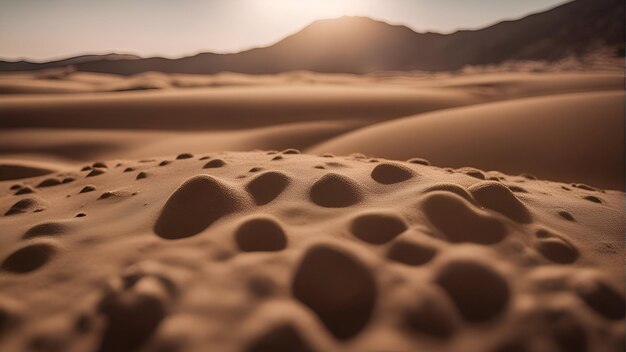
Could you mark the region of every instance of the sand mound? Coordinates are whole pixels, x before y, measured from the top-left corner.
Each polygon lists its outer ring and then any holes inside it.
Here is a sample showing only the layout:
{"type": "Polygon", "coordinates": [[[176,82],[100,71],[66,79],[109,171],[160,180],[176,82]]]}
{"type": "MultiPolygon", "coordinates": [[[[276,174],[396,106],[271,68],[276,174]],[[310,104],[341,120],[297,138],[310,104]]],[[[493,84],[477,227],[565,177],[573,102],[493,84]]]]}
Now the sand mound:
{"type": "Polygon", "coordinates": [[[437,253],[437,249],[431,246],[408,240],[399,240],[392,245],[389,249],[387,256],[389,259],[406,265],[415,266],[423,265],[431,261],[437,253]]]}
{"type": "Polygon", "coordinates": [[[42,223],[34,226],[29,229],[22,237],[24,239],[29,239],[33,238],[38,237],[52,236],[64,233],[68,230],[68,226],[61,222],[45,222],[47,223],[42,223]]]}
{"type": "Polygon", "coordinates": [[[534,245],[538,252],[542,254],[546,258],[556,263],[567,264],[574,262],[578,258],[579,253],[575,246],[572,245],[564,236],[555,234],[549,230],[541,229],[536,232],[536,241],[534,245]]]}
{"type": "Polygon", "coordinates": [[[328,173],[318,179],[312,187],[310,193],[310,198],[314,203],[323,207],[336,208],[348,207],[360,201],[361,197],[361,192],[357,183],[346,176],[334,173],[328,173]]]}
{"type": "Polygon", "coordinates": [[[505,236],[506,231],[501,221],[494,217],[477,209],[465,200],[454,194],[443,192],[433,192],[423,200],[422,208],[427,218],[449,241],[457,243],[464,242],[469,242],[483,244],[491,244],[499,242],[505,236]],[[454,217],[455,221],[449,221],[450,217],[454,217]]]}
{"type": "Polygon", "coordinates": [[[235,238],[238,245],[241,250],[246,252],[269,251],[278,251],[286,248],[287,242],[287,238],[282,228],[278,222],[269,218],[255,218],[247,221],[241,225],[235,234],[235,238]]]}
{"type": "Polygon", "coordinates": [[[364,241],[374,244],[383,244],[392,240],[407,229],[407,227],[403,219],[399,216],[393,213],[377,212],[373,212],[369,213],[361,214],[351,222],[351,231],[355,236],[364,241]]]}
{"type": "Polygon", "coordinates": [[[173,239],[178,239],[192,236],[202,231],[220,218],[232,212],[240,206],[240,202],[234,191],[217,179],[210,176],[194,176],[180,186],[168,199],[155,225],[155,232],[164,238],[173,239]]]}
{"type": "Polygon", "coordinates": [[[461,316],[467,321],[474,323],[492,319],[506,310],[510,297],[510,291],[509,286],[503,276],[486,265],[474,260],[456,260],[445,264],[441,269],[436,279],[436,283],[444,289],[456,306],[461,316]]]}
{"type": "MultiPolygon", "coordinates": [[[[256,205],[264,205],[269,203],[279,196],[289,184],[290,180],[288,176],[282,173],[276,172],[266,172],[253,179],[246,187],[246,189],[254,199],[256,205]]],[[[257,172],[261,170],[253,168],[249,172],[257,172]]]]}
{"type": "MultiPolygon", "coordinates": [[[[37,185],[38,188],[45,187],[50,187],[59,185],[63,183],[63,181],[56,178],[50,178],[44,180],[37,185]]],[[[68,182],[72,182],[69,180],[68,178],[68,182]]]]}
{"type": "Polygon", "coordinates": [[[5,216],[17,214],[21,214],[29,212],[38,212],[47,209],[46,202],[34,197],[29,198],[24,198],[20,200],[15,203],[6,211],[5,216]]]}
{"type": "Polygon", "coordinates": [[[408,180],[414,176],[413,172],[408,168],[395,164],[386,163],[384,164],[380,164],[375,167],[371,174],[372,178],[378,182],[386,185],[390,184],[399,183],[408,180]]]}
{"type": "Polygon", "coordinates": [[[509,188],[496,181],[488,181],[483,183],[479,183],[469,188],[469,190],[474,198],[478,201],[480,205],[484,207],[500,213],[516,221],[526,223],[530,221],[530,214],[523,204],[513,193],[509,188]]]}
{"type": "Polygon", "coordinates": [[[46,264],[52,257],[55,253],[54,247],[46,243],[32,243],[16,250],[2,262],[1,267],[3,271],[18,273],[27,273],[35,270],[46,264]]]}
{"type": "Polygon", "coordinates": [[[311,248],[306,252],[302,261],[296,271],[292,288],[294,297],[310,308],[321,320],[335,337],[342,340],[347,339],[357,334],[367,325],[377,299],[377,289],[371,271],[356,259],[338,249],[328,246],[320,245],[311,248]]]}
{"type": "Polygon", "coordinates": [[[478,169],[442,169],[419,162],[402,162],[353,156],[317,156],[287,151],[269,152],[179,154],[143,160],[116,160],[79,165],[64,173],[0,182],[2,223],[0,247],[0,351],[203,351],[207,346],[220,351],[488,351],[622,351],[624,347],[624,193],[578,184],[566,184],[478,169]],[[73,177],[73,181],[37,188],[42,182],[73,177]],[[222,167],[203,168],[210,160],[222,160],[222,167]],[[35,190],[35,194],[14,194],[24,186],[35,190]],[[97,176],[84,177],[95,170],[105,170],[97,176]],[[141,172],[150,177],[135,180],[141,172]]]}
{"type": "Polygon", "coordinates": [[[107,319],[99,351],[105,352],[122,351],[132,351],[140,347],[154,332],[166,314],[166,308],[162,297],[159,297],[161,284],[149,278],[133,278],[133,280],[125,283],[124,287],[117,289],[113,289],[106,293],[99,303],[98,310],[107,319]]]}

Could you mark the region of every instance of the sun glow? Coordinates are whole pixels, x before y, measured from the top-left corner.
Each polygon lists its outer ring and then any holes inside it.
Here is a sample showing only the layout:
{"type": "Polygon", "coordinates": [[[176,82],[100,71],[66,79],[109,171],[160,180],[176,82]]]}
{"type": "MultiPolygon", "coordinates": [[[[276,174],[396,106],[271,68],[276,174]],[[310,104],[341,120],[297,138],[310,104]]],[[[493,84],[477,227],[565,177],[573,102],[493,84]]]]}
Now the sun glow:
{"type": "Polygon", "coordinates": [[[335,17],[345,15],[352,15],[356,8],[361,9],[364,2],[369,2],[366,0],[255,0],[260,12],[269,17],[279,16],[306,17],[335,17]]]}

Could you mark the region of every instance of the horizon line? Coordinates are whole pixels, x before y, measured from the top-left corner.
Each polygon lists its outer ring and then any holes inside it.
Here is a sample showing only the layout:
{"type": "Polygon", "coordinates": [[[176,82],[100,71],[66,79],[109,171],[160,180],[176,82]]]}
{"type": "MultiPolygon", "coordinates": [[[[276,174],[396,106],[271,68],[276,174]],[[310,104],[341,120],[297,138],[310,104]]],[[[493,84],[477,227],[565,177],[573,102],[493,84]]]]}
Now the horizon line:
{"type": "Polygon", "coordinates": [[[196,52],[173,56],[165,55],[161,53],[142,55],[132,52],[111,50],[93,51],[70,54],[42,59],[34,59],[26,57],[13,58],[0,56],[0,62],[25,62],[39,64],[55,62],[86,56],[128,55],[135,56],[139,59],[162,58],[162,59],[175,60],[204,54],[231,55],[245,52],[256,49],[268,48],[281,42],[286,39],[295,35],[314,24],[321,21],[327,21],[338,20],[344,18],[361,18],[383,23],[392,26],[402,26],[407,28],[417,34],[428,34],[451,35],[460,32],[471,32],[483,30],[503,23],[520,20],[538,14],[550,11],[578,0],[566,0],[566,1],[539,11],[533,12],[514,18],[505,18],[477,28],[459,28],[449,32],[428,30],[424,31],[418,31],[410,25],[404,22],[396,22],[372,16],[346,15],[316,19],[298,29],[275,40],[268,44],[252,46],[235,51],[213,51],[210,49],[200,49],[196,52]]]}

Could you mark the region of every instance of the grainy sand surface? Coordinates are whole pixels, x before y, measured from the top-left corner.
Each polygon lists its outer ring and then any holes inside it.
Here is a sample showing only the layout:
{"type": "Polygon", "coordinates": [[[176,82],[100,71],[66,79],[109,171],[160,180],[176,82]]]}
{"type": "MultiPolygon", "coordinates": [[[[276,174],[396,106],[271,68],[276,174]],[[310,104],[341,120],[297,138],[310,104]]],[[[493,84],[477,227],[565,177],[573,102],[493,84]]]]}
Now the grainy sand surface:
{"type": "Polygon", "coordinates": [[[624,351],[624,107],[623,72],[509,72],[452,74],[324,75],[301,73],[258,77],[229,74],[210,76],[147,74],[131,77],[82,73],[56,74],[4,74],[0,80],[0,201],[0,350],[5,351],[439,351],[525,352],[530,351],[624,351]]]}

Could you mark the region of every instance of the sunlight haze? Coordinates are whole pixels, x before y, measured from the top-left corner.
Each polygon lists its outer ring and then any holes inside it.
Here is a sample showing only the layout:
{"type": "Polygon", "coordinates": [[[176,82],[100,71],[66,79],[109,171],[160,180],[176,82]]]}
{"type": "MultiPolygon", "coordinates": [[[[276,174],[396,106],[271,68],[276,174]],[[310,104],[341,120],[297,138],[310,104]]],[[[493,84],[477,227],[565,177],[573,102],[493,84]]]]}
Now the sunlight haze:
{"type": "Polygon", "coordinates": [[[20,1],[0,0],[0,57],[6,59],[48,60],[89,53],[130,53],[146,56],[178,57],[203,52],[235,52],[253,47],[269,45],[319,19],[338,17],[344,15],[366,16],[398,24],[404,24],[417,31],[451,32],[460,29],[477,29],[507,19],[514,19],[564,3],[564,0],[473,0],[469,1],[449,0],[317,0],[188,0],[173,1],[159,0],[129,0],[92,1],[64,0],[52,1],[36,0],[20,1]]]}

